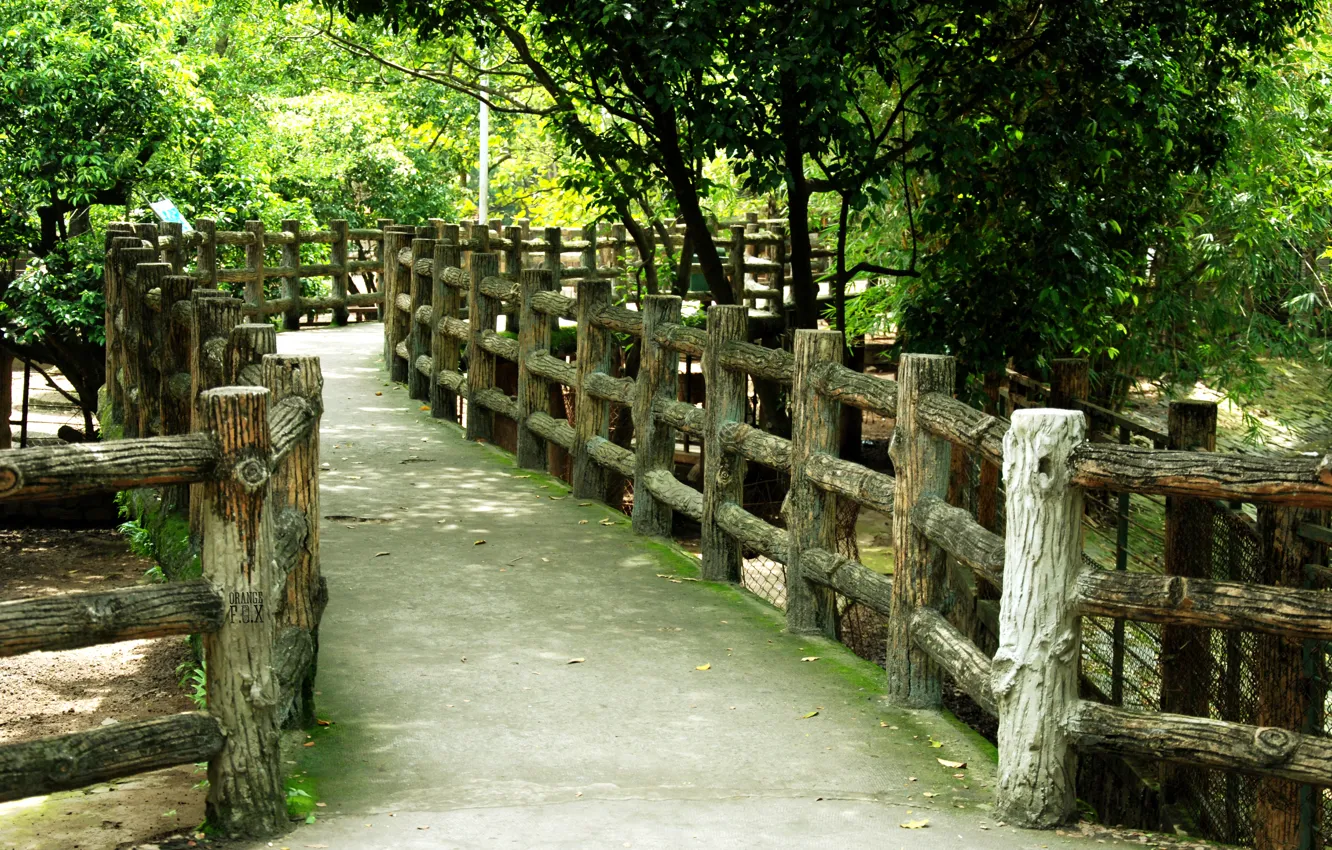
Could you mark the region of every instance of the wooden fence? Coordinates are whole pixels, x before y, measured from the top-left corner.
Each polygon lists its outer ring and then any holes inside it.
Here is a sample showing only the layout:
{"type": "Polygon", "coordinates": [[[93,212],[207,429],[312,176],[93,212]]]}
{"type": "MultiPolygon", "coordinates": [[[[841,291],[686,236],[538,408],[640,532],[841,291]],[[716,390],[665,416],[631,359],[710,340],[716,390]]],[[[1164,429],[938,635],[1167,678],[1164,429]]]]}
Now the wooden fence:
{"type": "Polygon", "coordinates": [[[1306,510],[1332,508],[1332,457],[1282,459],[1088,442],[1081,410],[1019,409],[1008,419],[983,413],[954,398],[955,364],[951,357],[905,354],[894,382],[843,367],[844,340],[838,332],[798,330],[792,353],[748,343],[745,306],[712,306],[705,331],[680,324],[680,299],[650,295],[636,311],[614,304],[609,281],[584,278],[571,298],[560,293],[555,269],[522,269],[515,277],[498,275],[499,257],[474,245],[466,265],[455,229],[442,225],[385,237],[390,315],[385,327],[385,354],[395,376],[439,418],[457,419],[457,399],[466,400],[468,438],[490,439],[496,414],[516,421],[519,464],[546,470],[548,442],[572,453],[574,495],[605,500],[612,474],[634,482],[633,527],[642,534],[667,535],[675,511],[701,521],[703,578],[737,581],[743,545],[787,566],[787,623],[794,632],[834,635],[837,593],[886,615],[888,693],[900,705],[937,707],[945,674],[999,721],[998,817],[1024,827],[1052,827],[1074,816],[1077,751],[1215,768],[1321,786],[1332,785],[1332,740],[1275,726],[1253,726],[1176,713],[1141,711],[1083,700],[1078,689],[1082,618],[1089,616],[1258,633],[1289,641],[1332,638],[1332,610],[1325,595],[1315,590],[1097,569],[1082,562],[1082,494],[1089,490],[1259,503],[1278,534],[1295,534],[1306,510]],[[998,652],[991,658],[945,618],[947,557],[1001,590],[998,652]],[[834,517],[839,498],[892,514],[896,569],[890,578],[836,553],[834,517]],[[1000,537],[947,501],[951,456],[963,450],[1004,471],[1007,535],[1000,537]],[[895,419],[892,476],[837,457],[839,412],[843,404],[895,419]],[[744,510],[741,490],[746,463],[758,463],[790,474],[784,530],[744,510]],[[790,440],[745,423],[745,392],[750,379],[787,385],[793,425],[790,440]],[[706,468],[701,492],[675,478],[673,456],[677,431],[703,442],[706,468]],[[681,355],[703,359],[707,404],[701,408],[676,400],[681,355]],[[642,351],[637,379],[613,375],[614,334],[629,334],[642,351]],[[550,336],[561,319],[577,323],[577,355],[573,363],[550,355],[550,336]],[[608,440],[612,405],[632,410],[634,438],[631,448],[608,440]],[[576,396],[573,425],[550,414],[550,385],[567,386],[576,396]],[[516,398],[495,386],[496,358],[518,364],[516,398]],[[517,314],[517,340],[498,334],[496,318],[505,312],[517,314]]]}
{"type": "Polygon", "coordinates": [[[116,328],[118,421],[129,438],[60,447],[0,452],[0,500],[36,500],[80,493],[147,487],[162,488],[162,499],[172,509],[190,511],[203,572],[201,579],[99,592],[75,593],[0,603],[0,656],[171,635],[202,634],[207,676],[207,711],[122,723],[83,732],[0,746],[0,801],[65,790],[173,765],[208,761],[208,822],[224,835],[265,836],[280,832],[287,821],[279,742],[281,716],[291,710],[309,719],[315,632],[325,596],[318,563],[318,428],[322,403],[322,381],[318,358],[277,356],[273,326],[241,323],[243,304],[226,293],[197,287],[196,278],[174,275],[170,263],[156,263],[159,248],[129,225],[114,225],[108,239],[108,289],[122,296],[108,300],[107,328],[116,328]]]}

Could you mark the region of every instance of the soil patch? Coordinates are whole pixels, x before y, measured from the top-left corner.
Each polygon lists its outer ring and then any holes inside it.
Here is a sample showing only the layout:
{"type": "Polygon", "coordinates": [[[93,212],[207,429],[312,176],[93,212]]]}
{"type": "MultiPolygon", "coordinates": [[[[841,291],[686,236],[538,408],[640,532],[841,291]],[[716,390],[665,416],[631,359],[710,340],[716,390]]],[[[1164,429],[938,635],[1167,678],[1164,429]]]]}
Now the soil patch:
{"type": "MultiPolygon", "coordinates": [[[[0,744],[80,731],[114,723],[193,710],[193,704],[179,684],[177,668],[191,659],[189,648],[182,637],[173,637],[96,646],[60,652],[40,652],[0,659],[0,744]]],[[[203,819],[204,790],[193,787],[204,777],[192,766],[182,766],[72,792],[0,804],[0,850],[59,848],[110,848],[140,843],[196,827],[203,819]]],[[[108,590],[140,584],[153,563],[132,553],[121,534],[105,530],[0,531],[0,599],[42,597],[66,592],[108,590]]]]}

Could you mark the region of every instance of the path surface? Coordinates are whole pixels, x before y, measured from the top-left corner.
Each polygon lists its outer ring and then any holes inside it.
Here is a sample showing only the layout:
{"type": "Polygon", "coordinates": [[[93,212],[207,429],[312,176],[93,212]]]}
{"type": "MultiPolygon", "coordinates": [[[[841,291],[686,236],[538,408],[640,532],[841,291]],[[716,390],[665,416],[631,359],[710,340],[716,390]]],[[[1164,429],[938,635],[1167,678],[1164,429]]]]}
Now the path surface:
{"type": "Polygon", "coordinates": [[[321,627],[318,716],[333,720],[291,758],[321,802],[316,822],[269,846],[348,848],[755,848],[1092,847],[1093,841],[1000,828],[990,815],[994,767],[976,738],[938,714],[900,712],[882,704],[878,671],[831,642],[785,635],[778,612],[732,589],[670,579],[693,567],[686,555],[632,534],[623,515],[570,497],[550,480],[521,471],[499,450],[465,441],[457,428],[431,419],[401,388],[387,386],[379,361],[380,325],[279,335],[280,351],[322,356],[326,407],[322,431],[322,561],[332,597],[321,627]],[[968,763],[964,770],[945,768],[937,758],[968,763]],[[921,820],[929,826],[905,830],[900,824],[921,820]]]}

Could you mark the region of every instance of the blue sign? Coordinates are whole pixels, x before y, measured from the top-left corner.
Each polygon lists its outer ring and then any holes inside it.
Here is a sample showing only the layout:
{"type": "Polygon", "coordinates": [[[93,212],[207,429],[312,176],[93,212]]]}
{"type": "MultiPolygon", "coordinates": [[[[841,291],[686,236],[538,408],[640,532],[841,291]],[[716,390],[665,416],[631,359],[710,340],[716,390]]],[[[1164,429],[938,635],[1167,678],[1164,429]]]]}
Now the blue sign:
{"type": "Polygon", "coordinates": [[[172,201],[164,198],[158,201],[150,203],[150,207],[161,221],[166,222],[181,223],[183,233],[194,232],[192,227],[172,201]]]}

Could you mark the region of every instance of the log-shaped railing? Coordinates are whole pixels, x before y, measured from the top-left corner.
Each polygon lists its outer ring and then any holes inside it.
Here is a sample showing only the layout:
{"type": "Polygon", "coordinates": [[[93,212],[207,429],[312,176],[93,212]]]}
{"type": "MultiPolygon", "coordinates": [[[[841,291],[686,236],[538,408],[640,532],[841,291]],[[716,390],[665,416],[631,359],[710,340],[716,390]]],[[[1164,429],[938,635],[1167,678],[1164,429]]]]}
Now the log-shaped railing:
{"type": "MultiPolygon", "coordinates": [[[[609,473],[634,480],[633,528],[642,534],[667,535],[675,511],[701,522],[704,579],[738,581],[742,547],[785,565],[787,626],[794,631],[834,635],[837,593],[888,617],[887,687],[892,700],[916,707],[939,706],[944,674],[1000,721],[999,813],[1008,823],[1052,827],[1073,815],[1076,751],[1083,750],[1226,769],[1332,785],[1332,744],[1311,735],[1167,713],[1145,714],[1083,701],[1079,696],[1080,622],[1086,616],[1256,632],[1295,641],[1332,639],[1332,609],[1322,591],[1091,569],[1081,559],[1082,489],[1093,488],[1313,507],[1332,506],[1332,460],[1260,458],[1187,451],[1157,451],[1087,442],[1080,411],[1030,409],[1004,420],[954,399],[955,373],[951,357],[904,354],[896,382],[855,372],[842,365],[843,339],[835,332],[798,330],[791,353],[749,343],[745,307],[713,306],[705,330],[682,325],[679,298],[649,295],[637,311],[613,304],[606,280],[582,279],[573,298],[560,293],[554,270],[522,270],[517,280],[495,276],[496,256],[475,252],[464,276],[457,236],[446,233],[427,264],[421,250],[403,251],[402,266],[433,278],[434,304],[418,301],[416,284],[404,308],[421,339],[409,351],[441,351],[461,340],[469,342],[470,370],[422,354],[414,361],[427,386],[412,386],[415,398],[442,387],[469,400],[469,435],[478,412],[508,416],[517,421],[520,465],[548,471],[548,442],[573,454],[573,487],[578,496],[606,499],[609,473]],[[997,535],[947,499],[951,456],[961,450],[1006,469],[1008,536],[997,535]],[[891,578],[837,553],[832,518],[838,499],[892,514],[896,568],[891,578]],[[997,616],[998,654],[990,658],[947,618],[946,557],[1003,593],[997,616]],[[848,405],[896,419],[892,475],[837,457],[840,406],[848,405]],[[743,509],[741,485],[748,462],[790,473],[782,528],[743,509]],[[770,435],[746,420],[745,392],[751,378],[789,386],[792,437],[770,435]],[[705,443],[703,487],[697,490],[674,475],[675,434],[682,432],[705,443]],[[682,355],[702,359],[706,384],[706,408],[676,400],[682,355]],[[630,334],[641,348],[637,378],[612,374],[612,334],[630,334]],[[571,363],[550,353],[550,338],[558,320],[577,321],[577,358],[571,363]],[[497,391],[487,357],[518,362],[518,398],[497,391]],[[612,443],[608,426],[612,404],[632,411],[635,443],[612,443]],[[569,387],[576,397],[575,425],[551,416],[551,385],[569,387]],[[496,317],[507,310],[519,316],[516,341],[496,334],[496,317]],[[472,306],[466,321],[457,315],[458,300],[441,297],[465,288],[472,306]]],[[[1332,535],[1307,522],[1291,534],[1332,535]]]]}
{"type": "MultiPolygon", "coordinates": [[[[287,819],[279,743],[279,708],[292,702],[309,671],[314,620],[298,609],[318,608],[321,595],[317,561],[317,506],[297,496],[317,486],[320,384],[318,360],[265,354],[259,364],[264,386],[225,386],[200,392],[191,433],[0,453],[0,500],[51,498],[74,492],[190,484],[197,511],[203,578],[192,581],[0,602],[0,656],[170,635],[202,634],[209,692],[208,713],[191,713],[0,746],[0,801],[70,789],[171,765],[208,760],[210,824],[226,835],[262,837],[280,833],[287,819]],[[295,665],[279,647],[294,649],[295,665]]],[[[233,355],[256,337],[253,325],[233,329],[233,355]]],[[[235,356],[229,366],[237,374],[247,365],[235,356]]]]}

